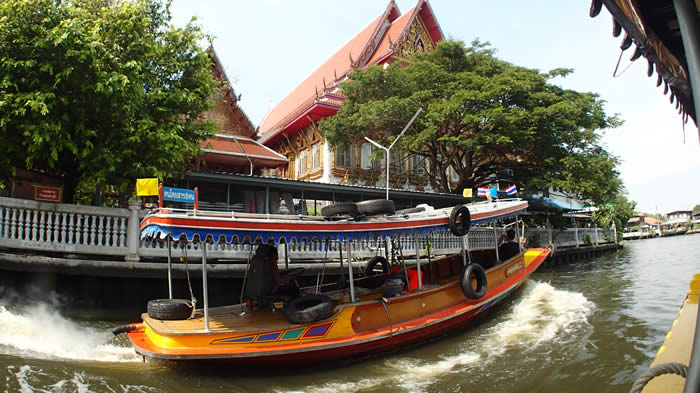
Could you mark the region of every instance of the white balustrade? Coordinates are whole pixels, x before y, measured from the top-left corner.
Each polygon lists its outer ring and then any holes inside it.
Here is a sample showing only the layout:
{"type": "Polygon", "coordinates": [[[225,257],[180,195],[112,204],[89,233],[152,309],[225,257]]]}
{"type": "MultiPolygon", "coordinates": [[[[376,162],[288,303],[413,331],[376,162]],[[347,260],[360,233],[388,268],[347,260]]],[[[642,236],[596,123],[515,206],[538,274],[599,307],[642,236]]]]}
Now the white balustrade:
{"type": "MultiPolygon", "coordinates": [[[[137,222],[148,212],[138,209],[138,203],[131,204],[129,209],[124,209],[49,203],[0,197],[0,247],[80,254],[101,255],[137,261],[141,258],[165,258],[167,254],[166,242],[140,239],[137,222]],[[129,248],[130,238],[134,243],[134,248],[130,255],[129,248]]],[[[539,243],[528,245],[546,247],[550,241],[558,247],[573,247],[585,245],[587,239],[594,243],[614,242],[614,230],[598,228],[574,228],[553,231],[547,228],[526,228],[525,237],[539,243]]],[[[431,256],[444,255],[459,252],[462,246],[461,239],[445,230],[418,237],[418,245],[414,236],[406,236],[396,239],[405,259],[415,258],[416,252],[426,258],[429,249],[431,256]]],[[[342,248],[344,261],[348,254],[347,246],[337,241],[311,240],[290,243],[286,246],[290,262],[331,259],[336,261],[342,248]]],[[[207,255],[211,260],[232,261],[246,261],[255,250],[250,244],[213,243],[207,245],[207,255]]],[[[359,239],[349,245],[353,260],[363,260],[373,256],[386,254],[386,242],[382,239],[359,239]]],[[[493,228],[474,226],[468,234],[468,243],[471,249],[487,249],[497,247],[493,228]]],[[[185,250],[188,257],[201,258],[201,244],[187,244],[185,250]]],[[[173,255],[177,258],[183,250],[174,242],[173,255]]],[[[280,259],[284,259],[284,245],[280,245],[280,259]]]]}
{"type": "Polygon", "coordinates": [[[50,203],[0,197],[0,247],[49,251],[73,254],[83,253],[87,254],[120,256],[125,255],[127,235],[125,225],[129,215],[128,209],[120,209],[50,203]]]}

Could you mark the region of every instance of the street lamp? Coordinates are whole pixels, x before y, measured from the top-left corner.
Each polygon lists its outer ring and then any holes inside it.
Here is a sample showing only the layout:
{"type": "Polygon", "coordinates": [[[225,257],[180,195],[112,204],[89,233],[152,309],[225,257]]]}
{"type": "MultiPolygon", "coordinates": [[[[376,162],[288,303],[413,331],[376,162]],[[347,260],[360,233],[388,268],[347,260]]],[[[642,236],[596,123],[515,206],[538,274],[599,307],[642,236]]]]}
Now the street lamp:
{"type": "Polygon", "coordinates": [[[386,199],[389,200],[389,175],[390,153],[391,149],[401,136],[405,133],[408,128],[413,122],[421,111],[422,111],[422,107],[420,107],[407,124],[402,131],[390,145],[387,149],[371,139],[367,137],[363,138],[373,145],[385,151],[386,155],[386,199]]]}

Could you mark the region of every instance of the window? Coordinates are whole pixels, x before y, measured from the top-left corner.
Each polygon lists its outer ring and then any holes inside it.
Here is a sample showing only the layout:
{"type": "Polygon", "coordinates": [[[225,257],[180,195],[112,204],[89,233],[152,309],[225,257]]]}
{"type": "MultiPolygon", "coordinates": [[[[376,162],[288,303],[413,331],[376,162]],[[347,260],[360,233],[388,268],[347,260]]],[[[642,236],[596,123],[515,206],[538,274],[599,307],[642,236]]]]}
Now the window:
{"type": "Polygon", "coordinates": [[[364,169],[371,169],[373,168],[373,164],[371,160],[370,161],[370,156],[372,152],[372,147],[369,143],[365,143],[361,145],[361,168],[364,169]]]}
{"type": "Polygon", "coordinates": [[[412,156],[411,157],[411,169],[412,169],[415,176],[423,176],[425,175],[425,171],[424,162],[425,161],[424,157],[423,157],[419,155],[414,155],[412,156]]]}
{"type": "Polygon", "coordinates": [[[299,153],[298,164],[298,177],[301,177],[306,174],[307,170],[307,152],[308,151],[304,150],[299,153]]]}
{"type": "Polygon", "coordinates": [[[335,151],[335,167],[342,168],[353,168],[354,157],[353,152],[354,151],[353,146],[348,146],[344,148],[337,147],[335,151]]]}
{"type": "Polygon", "coordinates": [[[455,182],[459,181],[459,175],[457,171],[451,166],[449,168],[449,177],[451,181],[455,182]]]}
{"type": "Polygon", "coordinates": [[[311,169],[314,171],[320,168],[321,164],[320,165],[321,159],[321,152],[320,143],[317,143],[312,146],[311,153],[312,154],[311,161],[311,169]]]}

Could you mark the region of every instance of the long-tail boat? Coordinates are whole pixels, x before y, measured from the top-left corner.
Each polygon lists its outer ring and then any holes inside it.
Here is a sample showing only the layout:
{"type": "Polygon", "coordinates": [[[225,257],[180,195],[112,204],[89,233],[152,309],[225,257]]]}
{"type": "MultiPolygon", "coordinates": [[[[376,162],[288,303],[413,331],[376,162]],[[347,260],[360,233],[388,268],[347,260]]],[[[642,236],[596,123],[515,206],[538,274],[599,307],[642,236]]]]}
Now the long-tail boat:
{"type": "Polygon", "coordinates": [[[330,205],[322,217],[277,216],[193,211],[159,210],[147,216],[141,223],[142,237],[185,241],[218,242],[256,242],[260,245],[249,260],[240,304],[208,308],[206,284],[206,247],[202,247],[204,307],[197,310],[189,300],[159,299],[149,302],[147,313],[142,314],[142,322],[128,325],[114,332],[126,332],[137,353],[147,358],[181,361],[223,361],[245,365],[302,364],[349,358],[393,350],[445,334],[482,315],[517,289],[543,262],[549,254],[549,249],[521,249],[516,255],[499,257],[498,249],[471,249],[464,238],[472,224],[482,224],[511,217],[526,209],[527,202],[517,199],[462,205],[444,209],[421,208],[395,212],[386,200],[367,203],[330,205]],[[391,257],[400,253],[377,255],[368,260],[362,276],[356,278],[357,262],[348,263],[348,280],[301,288],[280,284],[285,281],[293,282],[300,269],[291,269],[286,277],[278,272],[276,243],[317,239],[344,242],[348,262],[352,261],[349,243],[369,238],[393,239],[397,236],[425,236],[444,229],[463,239],[461,252],[434,258],[419,258],[417,250],[415,261],[391,257]]]}

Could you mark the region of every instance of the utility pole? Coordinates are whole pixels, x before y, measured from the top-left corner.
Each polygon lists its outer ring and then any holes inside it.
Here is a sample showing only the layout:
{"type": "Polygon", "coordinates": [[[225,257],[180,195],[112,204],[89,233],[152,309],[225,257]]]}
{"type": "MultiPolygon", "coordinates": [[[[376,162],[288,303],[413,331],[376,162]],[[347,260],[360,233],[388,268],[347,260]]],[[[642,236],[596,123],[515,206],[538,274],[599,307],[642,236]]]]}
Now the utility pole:
{"type": "Polygon", "coordinates": [[[407,124],[402,131],[390,145],[387,149],[371,139],[367,137],[363,138],[373,145],[385,151],[386,173],[386,199],[389,200],[389,176],[390,154],[390,150],[399,139],[406,131],[416,118],[421,111],[422,111],[422,107],[420,107],[407,124]]]}

